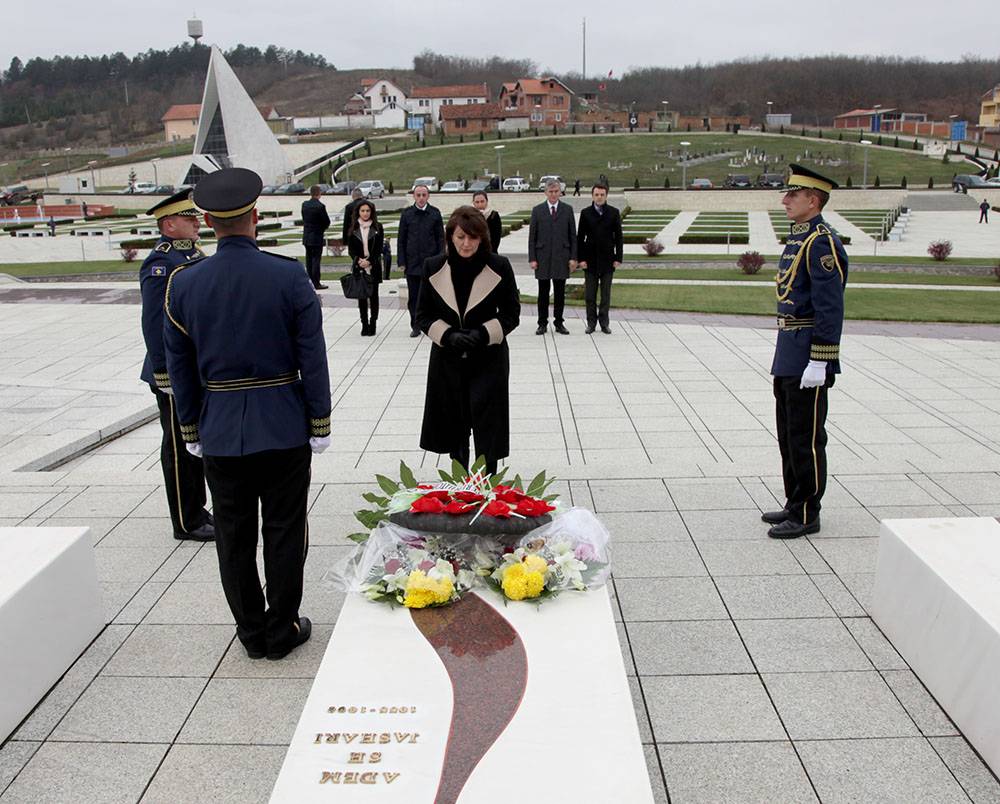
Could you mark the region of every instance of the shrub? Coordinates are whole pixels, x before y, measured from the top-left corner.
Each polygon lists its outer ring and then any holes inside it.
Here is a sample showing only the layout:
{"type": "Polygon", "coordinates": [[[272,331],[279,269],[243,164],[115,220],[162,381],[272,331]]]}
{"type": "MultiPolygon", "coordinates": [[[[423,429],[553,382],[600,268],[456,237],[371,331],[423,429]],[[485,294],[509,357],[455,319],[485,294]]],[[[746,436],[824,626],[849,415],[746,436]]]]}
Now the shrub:
{"type": "Polygon", "coordinates": [[[480,142],[484,141],[484,132],[480,130],[479,137],[480,142]]]}
{"type": "Polygon", "coordinates": [[[893,147],[898,148],[900,144],[898,135],[894,137],[893,147]]]}
{"type": "Polygon", "coordinates": [[[638,177],[634,179],[634,189],[638,190],[640,187],[640,185],[638,177]]]}
{"type": "Polygon", "coordinates": [[[664,178],[664,182],[663,186],[665,190],[670,188],[670,181],[669,176],[668,176],[664,178]]]}
{"type": "Polygon", "coordinates": [[[521,130],[516,128],[515,133],[516,138],[520,138],[521,136],[521,130]]]}
{"type": "Polygon", "coordinates": [[[927,184],[928,189],[933,189],[934,187],[934,180],[931,176],[928,180],[928,186],[927,184]]]}
{"type": "Polygon", "coordinates": [[[843,141],[843,132],[840,132],[838,135],[838,141],[843,141]]]}
{"type": "Polygon", "coordinates": [[[745,274],[751,275],[758,273],[765,262],[764,258],[758,251],[752,250],[741,254],[737,261],[737,267],[745,274]]]}
{"type": "Polygon", "coordinates": [[[134,261],[138,254],[138,249],[131,247],[121,247],[121,254],[123,261],[130,263],[134,261]]]}
{"type": "Polygon", "coordinates": [[[947,164],[950,162],[948,154],[946,150],[942,157],[942,164],[947,164]]]}
{"type": "Polygon", "coordinates": [[[853,187],[852,180],[850,176],[848,176],[845,185],[848,189],[853,187]]]}
{"type": "Polygon", "coordinates": [[[557,132],[557,127],[554,123],[552,130],[552,134],[555,135],[557,135],[558,131],[557,132]]]}
{"type": "Polygon", "coordinates": [[[951,241],[947,240],[933,241],[928,247],[927,252],[935,261],[945,261],[951,255],[953,247],[951,241]]]}
{"type": "Polygon", "coordinates": [[[596,134],[597,130],[596,123],[592,123],[591,132],[592,134],[596,134]]]}
{"type": "Polygon", "coordinates": [[[908,187],[906,176],[904,175],[901,180],[901,182],[900,187],[904,189],[908,187]]]}
{"type": "Polygon", "coordinates": [[[391,196],[394,192],[394,186],[392,181],[390,181],[388,187],[388,191],[391,196]]]}
{"type": "Polygon", "coordinates": [[[994,264],[992,271],[996,279],[1000,282],[1000,261],[995,266],[994,264]]]}
{"type": "Polygon", "coordinates": [[[879,188],[880,186],[880,179],[879,175],[876,175],[874,180],[873,187],[875,188],[879,188]]]}
{"type": "Polygon", "coordinates": [[[643,247],[644,252],[649,256],[654,256],[660,254],[664,249],[664,245],[658,240],[654,238],[644,240],[643,247]]]}

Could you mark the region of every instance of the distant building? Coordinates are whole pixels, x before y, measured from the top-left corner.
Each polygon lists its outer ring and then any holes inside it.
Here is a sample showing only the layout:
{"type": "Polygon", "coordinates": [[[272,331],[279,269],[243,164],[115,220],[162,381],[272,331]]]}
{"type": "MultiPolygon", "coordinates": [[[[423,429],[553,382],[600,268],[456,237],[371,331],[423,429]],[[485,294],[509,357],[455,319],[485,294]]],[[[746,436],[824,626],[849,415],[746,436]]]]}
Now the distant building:
{"type": "Polygon", "coordinates": [[[288,135],[293,133],[294,129],[294,118],[280,115],[273,105],[266,105],[257,107],[270,130],[277,135],[288,135]]]}
{"type": "Polygon", "coordinates": [[[750,117],[746,115],[716,115],[708,114],[702,115],[682,114],[678,117],[677,124],[674,128],[681,131],[690,130],[695,131],[699,130],[714,131],[731,131],[737,127],[741,129],[750,127],[750,117]]]}
{"type": "Polygon", "coordinates": [[[497,103],[477,103],[457,105],[443,105],[439,108],[437,124],[445,135],[471,135],[499,130],[505,131],[528,127],[529,112],[515,109],[503,110],[497,103]]]}
{"type": "Polygon", "coordinates": [[[365,108],[364,113],[371,116],[373,128],[405,128],[407,117],[406,103],[407,97],[401,88],[388,79],[362,79],[363,95],[365,102],[365,108]]]}
{"type": "Polygon", "coordinates": [[[565,84],[555,77],[545,77],[540,79],[524,78],[512,83],[504,83],[499,98],[499,105],[506,110],[515,109],[529,112],[530,125],[534,127],[549,126],[566,127],[571,121],[571,101],[575,93],[565,84]]]}
{"type": "Polygon", "coordinates": [[[834,128],[884,133],[888,132],[903,133],[914,124],[928,122],[926,113],[906,112],[892,108],[879,108],[869,109],[855,109],[834,117],[834,128]]]}
{"type": "Polygon", "coordinates": [[[367,103],[364,95],[360,92],[355,92],[342,107],[343,114],[350,115],[364,114],[367,109],[367,103]]]}
{"type": "Polygon", "coordinates": [[[997,85],[982,95],[979,122],[979,126],[988,129],[1000,127],[1000,85],[997,85]]]}
{"type": "Polygon", "coordinates": [[[192,139],[197,133],[201,104],[181,104],[171,106],[161,118],[164,128],[165,141],[169,143],[184,140],[192,139]]]}
{"type": "Polygon", "coordinates": [[[792,115],[789,113],[770,113],[765,116],[765,124],[768,129],[778,129],[783,126],[789,128],[792,124],[792,115]]]}
{"type": "Polygon", "coordinates": [[[407,109],[411,117],[410,127],[417,128],[430,124],[437,125],[440,120],[440,111],[444,106],[485,104],[490,102],[491,96],[488,86],[484,83],[479,84],[440,86],[413,87],[407,100],[407,109]],[[420,118],[419,122],[412,118],[420,118]]]}

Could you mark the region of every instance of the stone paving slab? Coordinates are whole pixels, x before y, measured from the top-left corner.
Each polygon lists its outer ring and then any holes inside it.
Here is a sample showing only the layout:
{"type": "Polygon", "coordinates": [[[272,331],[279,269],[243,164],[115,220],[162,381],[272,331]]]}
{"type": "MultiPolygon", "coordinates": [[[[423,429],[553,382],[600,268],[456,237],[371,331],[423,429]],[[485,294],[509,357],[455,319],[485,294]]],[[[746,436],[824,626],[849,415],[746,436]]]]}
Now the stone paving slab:
{"type": "MultiPolygon", "coordinates": [[[[769,541],[758,517],[782,495],[768,370],[774,335],[757,319],[616,313],[613,337],[556,336],[536,338],[527,323],[511,337],[513,463],[524,475],[545,467],[560,478],[555,490],[572,502],[596,509],[613,535],[614,582],[608,586],[656,801],[674,801],[1000,801],[1000,786],[868,615],[880,518],[1000,512],[1000,352],[995,329],[848,324],[844,372],[831,396],[831,476],[820,535],[789,544],[769,541]]],[[[0,440],[0,518],[5,523],[91,526],[109,624],[0,751],[0,801],[178,801],[196,789],[198,801],[265,801],[344,597],[324,576],[356,528],[351,515],[374,472],[394,473],[402,456],[423,476],[443,463],[417,446],[428,348],[425,339],[409,339],[403,314],[388,308],[376,339],[358,339],[355,312],[334,306],[324,310],[334,402],[334,448],[315,459],[310,499],[311,541],[302,611],[316,623],[312,641],[282,662],[251,662],[235,640],[212,546],[175,542],[168,523],[158,460],[158,424],[143,425],[50,471],[19,471],[26,463],[148,409],[152,398],[137,378],[142,356],[137,307],[131,303],[78,305],[69,320],[61,303],[10,304],[0,295],[0,332],[9,346],[0,362],[0,414],[0,440]],[[60,786],[73,777],[72,797],[60,786]]]]}

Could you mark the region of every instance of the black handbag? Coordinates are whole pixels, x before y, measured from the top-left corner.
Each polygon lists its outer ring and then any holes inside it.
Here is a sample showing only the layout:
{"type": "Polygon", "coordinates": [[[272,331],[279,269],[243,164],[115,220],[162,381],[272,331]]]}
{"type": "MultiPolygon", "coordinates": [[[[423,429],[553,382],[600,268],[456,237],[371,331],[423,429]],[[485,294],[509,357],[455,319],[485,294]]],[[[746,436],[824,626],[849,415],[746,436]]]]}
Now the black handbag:
{"type": "Polygon", "coordinates": [[[340,280],[345,298],[352,299],[366,299],[371,298],[373,294],[374,284],[367,272],[362,271],[358,273],[347,273],[340,277],[340,280]]]}

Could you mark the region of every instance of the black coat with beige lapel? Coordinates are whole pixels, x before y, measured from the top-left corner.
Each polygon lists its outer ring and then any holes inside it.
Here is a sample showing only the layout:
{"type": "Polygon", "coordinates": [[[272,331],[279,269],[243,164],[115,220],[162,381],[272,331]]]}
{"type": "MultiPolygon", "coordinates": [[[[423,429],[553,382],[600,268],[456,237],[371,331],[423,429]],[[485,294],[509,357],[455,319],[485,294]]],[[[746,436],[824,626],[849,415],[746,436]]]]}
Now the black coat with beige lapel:
{"type": "Polygon", "coordinates": [[[420,444],[422,449],[438,453],[449,453],[463,444],[462,420],[456,413],[466,404],[471,416],[477,451],[495,460],[509,455],[509,356],[506,336],[519,324],[520,304],[515,277],[508,258],[493,254],[481,256],[484,263],[473,283],[465,311],[460,311],[446,255],[430,258],[425,262],[426,274],[422,281],[416,316],[418,327],[434,341],[429,358],[427,388],[420,444]],[[472,329],[482,326],[489,336],[488,345],[462,353],[442,346],[442,336],[452,327],[472,329]]]}

